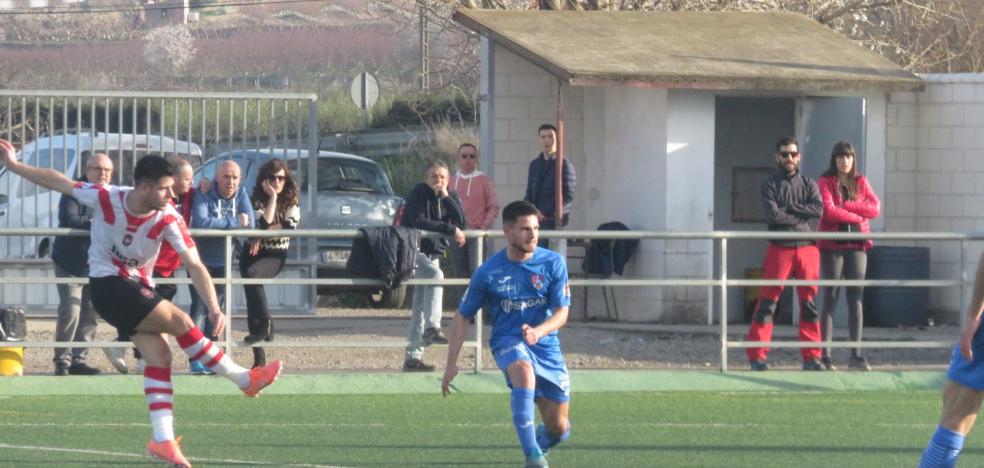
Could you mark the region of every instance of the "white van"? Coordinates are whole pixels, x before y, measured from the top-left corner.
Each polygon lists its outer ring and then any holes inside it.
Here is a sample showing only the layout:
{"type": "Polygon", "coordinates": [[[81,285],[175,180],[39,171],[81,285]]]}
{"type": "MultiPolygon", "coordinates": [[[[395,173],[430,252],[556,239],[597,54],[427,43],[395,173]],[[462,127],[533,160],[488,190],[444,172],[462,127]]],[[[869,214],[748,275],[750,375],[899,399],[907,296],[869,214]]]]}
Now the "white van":
{"type": "MultiPolygon", "coordinates": [[[[18,158],[30,165],[54,169],[74,179],[80,176],[91,153],[100,152],[108,154],[114,162],[114,172],[112,183],[118,185],[132,185],[132,174],[136,160],[147,154],[184,155],[196,164],[201,161],[202,153],[201,147],[193,143],[155,135],[82,132],[43,137],[24,146],[18,153],[18,158]]],[[[0,228],[58,228],[58,205],[61,195],[27,181],[0,167],[0,228]]],[[[27,237],[12,237],[0,236],[0,257],[8,259],[39,257],[38,246],[46,244],[41,236],[27,237]]]]}

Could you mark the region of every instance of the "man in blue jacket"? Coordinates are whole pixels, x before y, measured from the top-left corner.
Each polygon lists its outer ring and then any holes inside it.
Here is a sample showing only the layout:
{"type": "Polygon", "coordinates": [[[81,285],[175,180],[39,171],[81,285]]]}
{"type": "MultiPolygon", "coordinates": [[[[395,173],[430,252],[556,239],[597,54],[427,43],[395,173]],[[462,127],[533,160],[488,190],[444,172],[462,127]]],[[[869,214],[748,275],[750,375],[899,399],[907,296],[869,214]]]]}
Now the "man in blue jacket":
{"type": "MultiPolygon", "coordinates": [[[[563,205],[559,211],[556,206],[556,186],[557,128],[550,124],[542,124],[538,130],[538,140],[542,151],[529,165],[527,186],[524,200],[533,204],[541,212],[540,230],[551,230],[567,225],[572,207],[576,182],[576,175],[574,167],[569,159],[564,158],[562,169],[562,197],[563,205]]],[[[548,239],[539,239],[538,246],[548,248],[548,239]]]]}
{"type": "MultiPolygon", "coordinates": [[[[241,171],[236,161],[226,160],[219,165],[211,188],[208,192],[198,193],[194,199],[191,217],[191,228],[197,228],[227,230],[242,229],[252,229],[255,224],[254,212],[248,195],[244,189],[240,187],[241,171]]],[[[225,275],[225,239],[221,237],[195,238],[203,262],[212,278],[216,278],[214,284],[219,303],[224,307],[225,287],[222,279],[225,275]]],[[[196,324],[209,335],[212,329],[204,324],[207,311],[203,302],[193,293],[191,315],[196,324]]],[[[191,364],[193,373],[208,373],[203,366],[196,366],[196,361],[191,364]]]]}

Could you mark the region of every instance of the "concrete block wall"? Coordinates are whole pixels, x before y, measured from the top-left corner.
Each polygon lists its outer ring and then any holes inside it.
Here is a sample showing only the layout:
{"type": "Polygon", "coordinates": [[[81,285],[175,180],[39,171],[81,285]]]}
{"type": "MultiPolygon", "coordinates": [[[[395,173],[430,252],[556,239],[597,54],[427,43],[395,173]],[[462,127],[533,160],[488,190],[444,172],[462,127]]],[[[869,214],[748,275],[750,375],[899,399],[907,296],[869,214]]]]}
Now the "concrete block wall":
{"type": "MultiPolygon", "coordinates": [[[[886,231],[942,232],[984,232],[984,74],[930,74],[921,76],[927,81],[927,88],[922,92],[892,93],[887,104],[885,190],[883,201],[886,231]]],[[[931,250],[931,276],[935,279],[958,279],[961,274],[961,254],[959,244],[951,242],[895,242],[899,244],[928,246],[931,250]]],[[[957,320],[962,307],[962,297],[953,289],[933,288],[931,292],[931,310],[946,320],[957,320]]],[[[968,249],[966,272],[972,279],[978,256],[984,247],[981,243],[971,243],[968,249]]]]}

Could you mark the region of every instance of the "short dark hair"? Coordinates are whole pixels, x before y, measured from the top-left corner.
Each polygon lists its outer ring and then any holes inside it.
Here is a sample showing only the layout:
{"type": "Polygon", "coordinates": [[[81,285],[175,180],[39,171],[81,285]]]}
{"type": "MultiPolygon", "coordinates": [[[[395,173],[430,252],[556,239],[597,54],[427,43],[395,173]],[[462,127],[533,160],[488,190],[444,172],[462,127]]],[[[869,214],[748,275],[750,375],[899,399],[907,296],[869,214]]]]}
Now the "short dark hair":
{"type": "Polygon", "coordinates": [[[166,176],[173,177],[175,172],[173,165],[164,158],[158,155],[152,154],[142,157],[137,163],[134,172],[134,182],[136,186],[142,182],[155,183],[161,178],[166,176]]]}
{"type": "Polygon", "coordinates": [[[434,160],[429,163],[426,167],[424,173],[427,174],[433,169],[439,168],[443,168],[447,171],[449,171],[448,165],[444,161],[438,160],[434,160]]]}
{"type": "Polygon", "coordinates": [[[510,225],[515,223],[519,217],[530,216],[540,216],[541,212],[531,203],[524,200],[510,202],[502,211],[503,223],[507,225],[510,225]]]}
{"type": "Polygon", "coordinates": [[[463,142],[458,148],[458,152],[460,152],[462,148],[469,147],[471,148],[474,149],[477,153],[478,149],[475,144],[468,142],[463,142]]]}
{"type": "Polygon", "coordinates": [[[794,144],[798,146],[798,143],[795,137],[789,136],[785,136],[787,137],[780,138],[776,144],[776,151],[779,151],[782,146],[786,146],[794,144]]]}
{"type": "Polygon", "coordinates": [[[555,134],[559,131],[557,129],[554,125],[546,123],[540,126],[537,133],[538,134],[544,130],[550,130],[554,132],[555,134]]]}

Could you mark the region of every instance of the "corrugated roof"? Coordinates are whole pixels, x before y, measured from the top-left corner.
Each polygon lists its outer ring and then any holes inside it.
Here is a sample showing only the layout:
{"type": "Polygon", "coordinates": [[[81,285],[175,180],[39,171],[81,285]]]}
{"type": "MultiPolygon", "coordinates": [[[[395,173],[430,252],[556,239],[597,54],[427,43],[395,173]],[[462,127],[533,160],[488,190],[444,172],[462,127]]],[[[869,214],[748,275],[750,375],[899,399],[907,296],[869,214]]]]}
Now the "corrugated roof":
{"type": "Polygon", "coordinates": [[[518,11],[458,9],[453,16],[456,21],[520,55],[572,85],[607,85],[724,90],[743,90],[821,92],[915,91],[926,86],[921,78],[803,15],[791,13],[734,12],[650,12],[518,11]]]}

